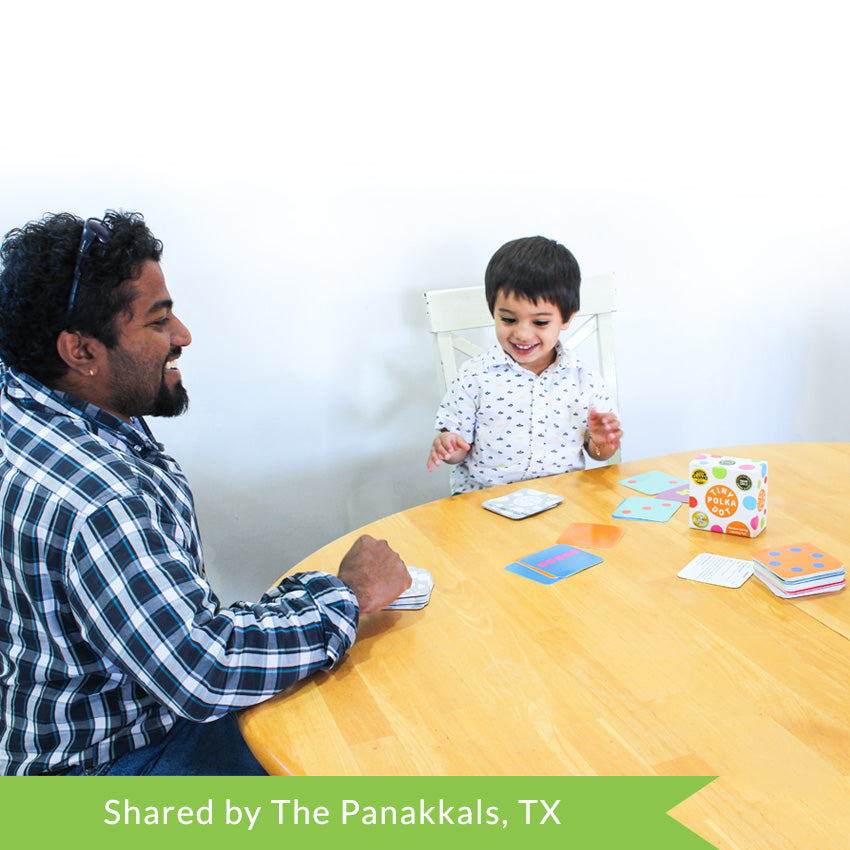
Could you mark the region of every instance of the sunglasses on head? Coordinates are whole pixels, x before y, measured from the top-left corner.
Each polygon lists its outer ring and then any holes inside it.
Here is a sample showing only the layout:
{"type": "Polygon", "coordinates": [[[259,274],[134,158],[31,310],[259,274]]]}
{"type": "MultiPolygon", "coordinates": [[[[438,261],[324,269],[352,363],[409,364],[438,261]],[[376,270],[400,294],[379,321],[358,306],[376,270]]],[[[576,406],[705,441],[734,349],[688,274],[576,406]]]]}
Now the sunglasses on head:
{"type": "Polygon", "coordinates": [[[100,219],[89,218],[85,223],[77,255],[74,275],[69,298],[67,313],[69,319],[73,311],[81,274],[81,263],[93,243],[97,241],[104,243],[108,242],[112,234],[100,219]]]}

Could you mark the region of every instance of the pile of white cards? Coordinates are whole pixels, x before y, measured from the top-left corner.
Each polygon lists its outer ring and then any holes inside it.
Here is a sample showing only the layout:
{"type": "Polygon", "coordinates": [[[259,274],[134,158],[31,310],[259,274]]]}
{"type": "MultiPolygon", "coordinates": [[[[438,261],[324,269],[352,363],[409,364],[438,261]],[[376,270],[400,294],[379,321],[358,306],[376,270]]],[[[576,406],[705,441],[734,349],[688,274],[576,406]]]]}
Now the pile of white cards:
{"type": "Polygon", "coordinates": [[[422,608],[428,604],[434,584],[434,579],[426,569],[409,566],[407,568],[411,576],[412,582],[410,587],[393,602],[384,610],[413,610],[422,608]]]}
{"type": "Polygon", "coordinates": [[[531,488],[522,488],[500,497],[487,500],[481,503],[483,508],[515,520],[526,518],[557,506],[563,501],[563,497],[531,488]]]}

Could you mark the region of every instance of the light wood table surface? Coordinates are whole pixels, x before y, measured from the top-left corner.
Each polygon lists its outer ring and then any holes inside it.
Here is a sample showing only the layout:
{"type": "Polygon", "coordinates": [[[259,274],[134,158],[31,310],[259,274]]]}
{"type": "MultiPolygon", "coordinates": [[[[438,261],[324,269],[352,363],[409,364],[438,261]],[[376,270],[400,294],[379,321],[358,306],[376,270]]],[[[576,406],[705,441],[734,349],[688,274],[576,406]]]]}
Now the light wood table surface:
{"type": "Polygon", "coordinates": [[[753,576],[738,590],[678,579],[677,572],[702,551],[748,560],[756,549],[810,541],[850,566],[850,442],[726,447],[705,450],[769,462],[767,529],[754,540],[689,529],[687,504],[666,523],[612,520],[610,515],[624,497],[638,494],[617,483],[628,476],[655,469],[686,479],[694,450],[451,497],[413,508],[371,524],[324,547],[293,569],[334,571],[359,532],[387,539],[407,563],[428,569],[436,581],[430,604],[420,611],[386,612],[364,617],[356,644],[335,670],[315,675],[240,716],[242,733],[267,770],[274,774],[367,775],[705,775],[719,778],[670,813],[719,848],[850,848],[850,597],[847,590],[798,600],[779,599],[753,576]],[[614,549],[594,550],[604,562],[548,587],[505,571],[512,560],[552,545],[572,521],[621,525],[626,533],[614,549]],[[536,516],[515,522],[480,508],[481,501],[527,485],[561,495],[562,505],[536,516]]]}

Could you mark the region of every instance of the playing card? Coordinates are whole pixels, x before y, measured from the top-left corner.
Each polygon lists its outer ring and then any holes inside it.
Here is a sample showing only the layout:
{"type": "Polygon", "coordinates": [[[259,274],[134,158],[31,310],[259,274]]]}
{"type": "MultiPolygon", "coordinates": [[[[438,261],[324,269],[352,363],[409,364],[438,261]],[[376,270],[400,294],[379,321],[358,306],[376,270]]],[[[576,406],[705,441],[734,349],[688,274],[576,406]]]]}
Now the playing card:
{"type": "Polygon", "coordinates": [[[752,557],[782,580],[789,582],[810,577],[843,573],[844,569],[840,560],[809,543],[799,543],[790,545],[759,550],[753,553],[752,557]]]}
{"type": "Polygon", "coordinates": [[[667,490],[657,494],[655,498],[660,499],[665,499],[687,504],[689,501],[689,485],[685,484],[685,485],[667,490]]]}
{"type": "Polygon", "coordinates": [[[669,500],[637,497],[629,497],[624,499],[612,515],[613,518],[664,522],[668,521],[681,506],[681,503],[669,500]]]}
{"type": "Polygon", "coordinates": [[[516,562],[507,566],[506,570],[539,583],[550,585],[562,580],[563,576],[554,576],[531,568],[521,563],[516,562]]]}
{"type": "Polygon", "coordinates": [[[706,553],[700,553],[676,574],[680,577],[694,581],[732,588],[739,588],[753,573],[753,560],[738,559],[706,553]]]}
{"type": "Polygon", "coordinates": [[[413,610],[422,608],[428,604],[434,584],[433,578],[427,570],[408,565],[408,570],[411,576],[412,582],[410,587],[389,605],[384,610],[413,610]]]}
{"type": "Polygon", "coordinates": [[[667,490],[688,486],[688,482],[674,476],[658,471],[651,471],[636,475],[620,481],[619,483],[647,495],[655,495],[667,490]]]}
{"type": "Polygon", "coordinates": [[[561,503],[564,499],[557,495],[529,488],[522,488],[506,495],[482,502],[482,507],[506,517],[517,520],[545,511],[561,503]]]}
{"type": "Polygon", "coordinates": [[[554,576],[566,577],[603,561],[600,557],[567,545],[556,545],[519,559],[519,563],[554,576]]]}
{"type": "Polygon", "coordinates": [[[573,523],[566,527],[558,539],[558,543],[601,549],[609,549],[615,547],[626,531],[622,528],[617,526],[586,523],[573,523]]]}
{"type": "Polygon", "coordinates": [[[506,567],[506,570],[543,584],[552,584],[596,564],[601,563],[603,559],[599,557],[567,545],[557,545],[523,557],[506,567]]]}
{"type": "Polygon", "coordinates": [[[793,590],[784,587],[769,570],[765,570],[762,566],[755,561],[754,575],[776,596],[788,599],[834,592],[841,590],[847,585],[844,576],[834,582],[813,587],[803,587],[793,590]]]}

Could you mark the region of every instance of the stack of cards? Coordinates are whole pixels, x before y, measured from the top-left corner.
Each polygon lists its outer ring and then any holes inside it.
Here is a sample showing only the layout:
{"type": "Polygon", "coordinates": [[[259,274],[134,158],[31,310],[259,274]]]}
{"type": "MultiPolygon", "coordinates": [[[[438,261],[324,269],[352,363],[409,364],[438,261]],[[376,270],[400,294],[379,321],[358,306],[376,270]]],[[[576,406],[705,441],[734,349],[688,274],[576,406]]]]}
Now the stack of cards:
{"type": "Polygon", "coordinates": [[[800,543],[791,545],[761,550],[753,554],[754,574],[776,595],[783,598],[795,598],[815,594],[837,591],[845,587],[845,570],[842,562],[808,543],[800,543]]]}
{"type": "Polygon", "coordinates": [[[408,565],[408,570],[411,576],[412,582],[411,586],[391,603],[384,610],[411,610],[420,609],[428,604],[434,584],[433,578],[427,570],[408,565]]]}
{"type": "Polygon", "coordinates": [[[506,517],[517,520],[534,515],[554,507],[563,501],[563,497],[530,488],[523,488],[503,496],[488,500],[482,502],[482,507],[506,517]]]}
{"type": "Polygon", "coordinates": [[[571,546],[565,545],[556,545],[524,557],[506,567],[508,571],[543,584],[552,584],[589,567],[602,562],[602,558],[571,546]]]}

